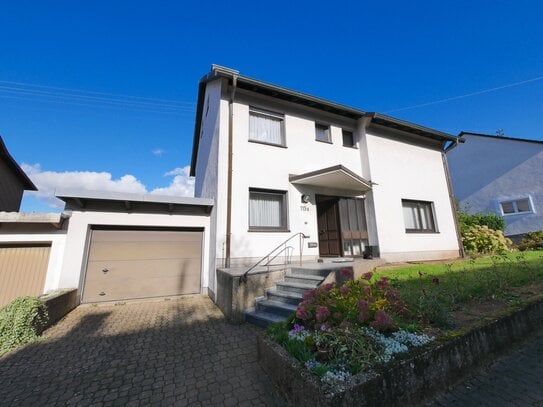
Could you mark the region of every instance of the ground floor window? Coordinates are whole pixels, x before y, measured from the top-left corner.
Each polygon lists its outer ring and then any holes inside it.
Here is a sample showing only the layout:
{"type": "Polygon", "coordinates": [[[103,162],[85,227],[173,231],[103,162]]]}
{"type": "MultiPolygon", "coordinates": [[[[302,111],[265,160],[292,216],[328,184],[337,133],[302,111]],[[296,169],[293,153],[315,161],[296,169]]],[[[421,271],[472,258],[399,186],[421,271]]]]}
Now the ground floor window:
{"type": "Polygon", "coordinates": [[[433,203],[425,201],[406,200],[404,199],[402,203],[406,233],[422,233],[437,232],[436,225],[434,216],[433,203]]]}
{"type": "Polygon", "coordinates": [[[503,215],[507,215],[521,213],[528,213],[533,211],[531,203],[530,198],[527,197],[519,199],[504,201],[500,202],[501,211],[503,215]]]}
{"type": "Polygon", "coordinates": [[[249,231],[287,231],[287,191],[282,191],[270,190],[254,188],[249,188],[249,231]]]}

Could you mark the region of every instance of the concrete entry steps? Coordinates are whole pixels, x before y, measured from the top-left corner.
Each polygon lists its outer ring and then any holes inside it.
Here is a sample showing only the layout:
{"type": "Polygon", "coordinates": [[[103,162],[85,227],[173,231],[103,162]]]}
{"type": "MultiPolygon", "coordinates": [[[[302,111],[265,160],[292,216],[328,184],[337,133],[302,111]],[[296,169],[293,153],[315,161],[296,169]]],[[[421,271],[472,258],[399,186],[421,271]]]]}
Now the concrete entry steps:
{"type": "Polygon", "coordinates": [[[264,328],[273,323],[284,320],[296,311],[296,307],[303,299],[303,295],[309,291],[316,288],[327,278],[329,274],[338,270],[346,268],[352,270],[356,263],[359,269],[362,261],[368,270],[383,262],[380,260],[363,260],[353,261],[353,259],[325,259],[324,261],[305,263],[300,266],[289,266],[284,277],[284,281],[278,281],[274,287],[266,289],[265,296],[257,298],[255,302],[255,307],[245,311],[245,320],[250,323],[264,328]]]}

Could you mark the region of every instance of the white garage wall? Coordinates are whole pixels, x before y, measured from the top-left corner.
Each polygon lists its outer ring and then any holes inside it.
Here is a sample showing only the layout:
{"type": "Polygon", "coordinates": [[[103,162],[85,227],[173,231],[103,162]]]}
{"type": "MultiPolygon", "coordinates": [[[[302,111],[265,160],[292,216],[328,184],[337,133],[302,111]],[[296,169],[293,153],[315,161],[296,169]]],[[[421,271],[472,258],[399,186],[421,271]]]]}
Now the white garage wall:
{"type": "Polygon", "coordinates": [[[204,228],[202,255],[202,292],[207,294],[207,289],[209,285],[209,271],[210,263],[209,259],[210,237],[210,217],[205,215],[155,214],[104,212],[94,212],[72,211],[68,228],[64,258],[59,280],[58,287],[63,288],[81,287],[83,275],[86,265],[86,252],[89,241],[89,233],[91,226],[145,227],[195,228],[204,228]]]}

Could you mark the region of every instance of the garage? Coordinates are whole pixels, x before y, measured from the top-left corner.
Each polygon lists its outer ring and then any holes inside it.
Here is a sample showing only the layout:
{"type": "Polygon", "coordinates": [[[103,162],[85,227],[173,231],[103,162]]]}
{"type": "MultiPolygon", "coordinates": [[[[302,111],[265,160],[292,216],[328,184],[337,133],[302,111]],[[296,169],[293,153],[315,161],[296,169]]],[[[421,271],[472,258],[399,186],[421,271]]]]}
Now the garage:
{"type": "Polygon", "coordinates": [[[34,244],[26,244],[12,245],[0,244],[0,307],[8,303],[18,296],[38,296],[43,294],[50,253],[50,244],[34,244]]]}
{"type": "Polygon", "coordinates": [[[82,302],[91,302],[114,301],[201,293],[202,246],[203,232],[198,230],[143,230],[133,229],[123,230],[93,229],[91,233],[90,244],[82,298],[82,302]]]}

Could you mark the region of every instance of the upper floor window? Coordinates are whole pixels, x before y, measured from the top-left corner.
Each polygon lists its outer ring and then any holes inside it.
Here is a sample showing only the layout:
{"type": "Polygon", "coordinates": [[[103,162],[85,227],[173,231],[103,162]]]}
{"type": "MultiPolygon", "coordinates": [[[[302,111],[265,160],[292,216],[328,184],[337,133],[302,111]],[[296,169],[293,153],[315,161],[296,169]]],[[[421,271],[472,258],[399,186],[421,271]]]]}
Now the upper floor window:
{"type": "Polygon", "coordinates": [[[402,204],[404,217],[405,227],[406,232],[411,233],[428,233],[437,231],[436,227],[432,202],[408,200],[402,200],[402,204]]]}
{"type": "Polygon", "coordinates": [[[249,140],[262,143],[281,146],[285,146],[284,128],[283,124],[284,118],[282,115],[257,109],[250,108],[249,113],[249,140]]]}
{"type": "Polygon", "coordinates": [[[287,231],[287,195],[286,191],[268,190],[264,189],[250,188],[249,191],[249,231],[287,231]]]}
{"type": "Polygon", "coordinates": [[[353,132],[351,131],[346,130],[342,130],[343,146],[348,147],[356,147],[356,145],[353,132]]]}
{"type": "Polygon", "coordinates": [[[508,215],[524,213],[529,213],[533,212],[533,208],[529,197],[525,197],[527,198],[523,198],[512,200],[504,201],[500,202],[500,207],[503,215],[508,215]]]}
{"type": "Polygon", "coordinates": [[[315,124],[316,140],[319,141],[325,142],[329,143],[332,143],[331,138],[330,126],[325,125],[317,123],[315,124]]]}

